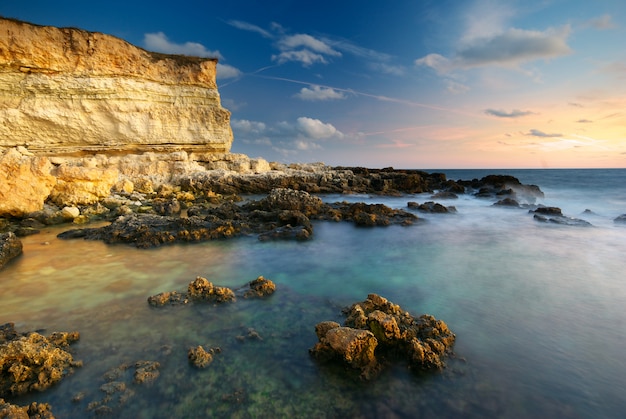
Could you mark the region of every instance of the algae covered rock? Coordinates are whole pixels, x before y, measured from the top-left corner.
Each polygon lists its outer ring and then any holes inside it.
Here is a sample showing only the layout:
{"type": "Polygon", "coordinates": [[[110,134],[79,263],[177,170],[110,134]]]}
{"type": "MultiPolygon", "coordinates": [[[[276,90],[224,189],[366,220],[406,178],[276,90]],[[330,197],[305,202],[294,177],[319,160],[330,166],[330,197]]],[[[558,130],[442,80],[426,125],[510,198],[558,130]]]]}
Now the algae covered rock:
{"type": "Polygon", "coordinates": [[[27,406],[19,406],[6,402],[4,399],[0,398],[0,418],[13,419],[53,419],[55,418],[51,411],[50,405],[46,403],[41,403],[33,402],[27,406]]]}
{"type": "Polygon", "coordinates": [[[213,362],[214,358],[214,354],[221,352],[221,348],[210,348],[209,350],[205,350],[203,346],[199,345],[196,347],[192,347],[188,349],[188,359],[190,364],[197,368],[206,368],[213,362]]]}
{"type": "Polygon", "coordinates": [[[230,288],[215,286],[205,278],[198,276],[195,280],[190,283],[188,287],[188,294],[191,299],[196,300],[218,302],[218,303],[225,302],[231,302],[235,301],[235,294],[230,288]]]}
{"type": "Polygon", "coordinates": [[[276,286],[271,280],[267,279],[262,276],[260,276],[249,283],[249,289],[244,292],[244,298],[260,298],[268,296],[275,292],[276,286]]]}
{"type": "Polygon", "coordinates": [[[367,299],[343,310],[346,317],[343,328],[337,322],[326,321],[317,324],[315,330],[319,341],[309,352],[316,358],[322,360],[339,359],[350,366],[361,370],[363,378],[369,378],[382,364],[402,358],[412,370],[439,370],[445,367],[444,358],[451,353],[456,338],[444,322],[426,314],[416,318],[401,309],[401,307],[376,294],[370,294],[367,299]]]}
{"type": "Polygon", "coordinates": [[[369,377],[369,373],[377,367],[377,360],[375,355],[375,351],[378,344],[377,340],[370,331],[340,326],[336,323],[324,322],[324,326],[315,327],[319,337],[319,341],[310,351],[315,358],[325,361],[332,360],[341,360],[351,367],[360,370],[365,377],[369,377]]]}
{"type": "Polygon", "coordinates": [[[73,372],[74,367],[81,366],[80,362],[74,361],[73,356],[67,350],[70,344],[79,339],[79,334],[75,332],[69,333],[55,333],[47,337],[35,332],[22,336],[17,336],[0,345],[0,395],[20,395],[34,390],[43,391],[73,372]]]}

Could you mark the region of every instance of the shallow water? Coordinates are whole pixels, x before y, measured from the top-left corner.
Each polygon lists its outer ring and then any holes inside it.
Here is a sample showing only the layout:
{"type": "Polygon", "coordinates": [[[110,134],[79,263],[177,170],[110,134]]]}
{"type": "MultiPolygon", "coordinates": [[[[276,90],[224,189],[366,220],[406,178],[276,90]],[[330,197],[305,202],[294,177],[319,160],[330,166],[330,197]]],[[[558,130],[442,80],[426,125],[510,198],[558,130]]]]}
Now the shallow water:
{"type": "MultiPolygon", "coordinates": [[[[595,226],[586,228],[538,224],[526,210],[491,207],[492,201],[468,197],[440,202],[458,207],[458,214],[418,215],[426,221],[409,227],[359,228],[347,223],[317,222],[313,240],[305,242],[260,242],[254,237],[145,250],[80,240],[64,241],[55,238],[60,229],[49,229],[39,235],[24,238],[24,255],[0,272],[0,323],[14,321],[19,330],[79,330],[82,339],[72,347],[76,357],[85,364],[51,390],[11,400],[22,405],[34,400],[50,403],[56,417],[91,417],[87,404],[103,400],[104,373],[123,363],[151,360],[161,363],[160,376],[152,385],[133,384],[130,369],[122,378],[133,395],[124,403],[117,394],[109,404],[120,417],[407,417],[568,417],[575,418],[620,417],[626,407],[626,310],[626,226],[614,224],[613,219],[626,211],[626,198],[622,184],[626,171],[593,172],[525,171],[515,174],[525,183],[538,184],[547,194],[542,203],[561,207],[566,215],[584,218],[595,226]],[[401,364],[393,366],[374,382],[364,383],[336,367],[319,365],[307,355],[316,340],[314,325],[323,320],[343,321],[340,308],[365,299],[368,293],[379,293],[415,315],[427,313],[445,321],[457,336],[456,356],[443,373],[413,374],[401,364]],[[240,300],[227,306],[193,305],[152,309],[145,298],[160,291],[183,290],[199,274],[223,286],[238,287],[262,274],[277,283],[277,292],[267,300],[240,300]],[[186,360],[187,348],[199,345],[223,349],[206,370],[194,370],[186,360]],[[247,337],[251,327],[263,340],[247,337]],[[79,402],[70,401],[81,391],[84,395],[79,402]],[[587,207],[595,213],[580,215],[587,207]]],[[[378,202],[403,209],[408,201],[423,202],[431,198],[425,195],[396,198],[357,196],[329,196],[324,199],[378,202]]],[[[468,171],[462,176],[448,177],[470,179],[474,175],[468,171]]]]}

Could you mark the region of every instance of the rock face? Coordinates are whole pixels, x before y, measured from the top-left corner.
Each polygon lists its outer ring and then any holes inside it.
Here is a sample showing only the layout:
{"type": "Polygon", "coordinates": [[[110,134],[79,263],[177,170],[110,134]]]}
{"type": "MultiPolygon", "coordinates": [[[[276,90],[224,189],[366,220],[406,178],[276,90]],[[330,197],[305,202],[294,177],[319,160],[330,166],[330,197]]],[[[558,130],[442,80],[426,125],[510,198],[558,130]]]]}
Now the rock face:
{"type": "Polygon", "coordinates": [[[145,51],[113,36],[76,29],[39,26],[8,19],[0,19],[0,143],[0,147],[25,146],[35,154],[77,154],[102,151],[110,152],[188,150],[207,152],[229,152],[233,140],[229,111],[221,107],[216,81],[216,59],[164,55],[145,51]]]}

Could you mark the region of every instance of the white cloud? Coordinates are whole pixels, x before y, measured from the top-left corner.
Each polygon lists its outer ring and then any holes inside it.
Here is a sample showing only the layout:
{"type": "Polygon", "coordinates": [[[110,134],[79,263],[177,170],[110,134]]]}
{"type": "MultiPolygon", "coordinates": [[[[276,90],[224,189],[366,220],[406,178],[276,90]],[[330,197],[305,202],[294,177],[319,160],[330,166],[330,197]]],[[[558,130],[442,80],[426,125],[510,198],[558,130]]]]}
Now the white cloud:
{"type": "Polygon", "coordinates": [[[304,67],[308,67],[315,63],[319,63],[326,64],[328,63],[323,55],[315,53],[311,51],[307,50],[300,50],[298,51],[285,51],[277,55],[272,55],[272,60],[277,62],[279,64],[283,64],[287,62],[292,61],[300,62],[304,67]]]}
{"type": "Polygon", "coordinates": [[[296,126],[299,132],[306,137],[316,140],[335,138],[343,138],[344,134],[339,131],[330,123],[324,123],[318,119],[316,119],[305,117],[299,117],[297,120],[296,126]]]}
{"type": "Polygon", "coordinates": [[[219,51],[213,51],[209,50],[200,43],[190,42],[179,44],[171,42],[163,32],[158,32],[156,33],[148,33],[144,34],[144,44],[147,49],[153,51],[168,54],[189,55],[187,56],[205,57],[216,58],[223,59],[219,51]]]}
{"type": "Polygon", "coordinates": [[[315,85],[312,85],[311,88],[302,88],[299,93],[295,95],[297,97],[303,100],[310,101],[315,101],[336,100],[345,99],[346,95],[342,92],[336,90],[332,88],[328,88],[315,85]]]}
{"type": "Polygon", "coordinates": [[[309,142],[302,140],[297,140],[294,144],[295,148],[299,150],[306,150],[321,149],[321,146],[318,144],[313,142],[309,142]]]}
{"type": "Polygon", "coordinates": [[[266,123],[261,122],[246,120],[232,119],[231,124],[232,128],[242,133],[249,134],[264,134],[266,130],[266,123]]]}
{"type": "Polygon", "coordinates": [[[452,62],[447,58],[439,54],[431,53],[419,59],[415,60],[415,65],[429,67],[433,69],[440,74],[444,74],[450,72],[453,68],[452,62]]]}
{"type": "Polygon", "coordinates": [[[241,76],[242,72],[238,69],[232,66],[218,63],[217,66],[217,71],[216,78],[221,79],[236,78],[241,76]]]}
{"type": "Polygon", "coordinates": [[[331,56],[341,56],[341,53],[335,50],[323,41],[306,34],[297,34],[284,37],[278,41],[278,46],[281,51],[289,51],[301,47],[323,54],[331,56]]]}

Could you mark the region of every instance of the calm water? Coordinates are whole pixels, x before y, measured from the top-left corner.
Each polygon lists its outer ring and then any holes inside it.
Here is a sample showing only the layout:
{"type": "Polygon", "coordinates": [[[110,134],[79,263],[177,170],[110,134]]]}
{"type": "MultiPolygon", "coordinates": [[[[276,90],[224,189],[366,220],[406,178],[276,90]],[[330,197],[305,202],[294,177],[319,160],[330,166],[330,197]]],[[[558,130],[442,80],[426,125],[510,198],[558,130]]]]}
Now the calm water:
{"type": "MultiPolygon", "coordinates": [[[[109,403],[115,416],[155,418],[178,417],[352,417],[375,418],[488,417],[509,418],[554,417],[575,418],[622,417],[626,406],[626,226],[614,224],[612,219],[626,212],[626,170],[457,170],[445,171],[450,179],[469,179],[493,173],[512,174],[524,183],[537,184],[547,194],[541,203],[562,208],[564,214],[590,221],[592,228],[538,224],[526,210],[491,207],[492,201],[465,196],[440,203],[457,206],[458,214],[420,215],[426,222],[410,227],[358,228],[346,223],[316,222],[313,240],[306,242],[258,242],[255,237],[144,250],[95,242],[57,240],[58,228],[24,239],[24,256],[0,272],[0,323],[13,321],[20,330],[79,330],[82,339],[74,346],[75,358],[83,360],[85,365],[49,391],[11,400],[22,405],[34,400],[50,403],[57,418],[92,417],[87,404],[104,400],[104,373],[120,364],[152,359],[161,363],[160,376],[152,385],[132,384],[132,368],[120,380],[126,382],[128,402],[115,393],[109,403]],[[364,383],[310,359],[308,350],[316,341],[314,325],[321,320],[343,320],[340,309],[374,292],[391,300],[416,315],[427,313],[444,320],[457,335],[456,355],[444,372],[421,375],[408,373],[402,364],[392,367],[373,382],[364,383]],[[277,293],[268,300],[241,301],[225,306],[192,305],[151,310],[145,298],[160,291],[183,290],[199,274],[217,284],[237,288],[261,274],[277,283],[277,293]],[[187,364],[187,348],[199,345],[223,348],[206,370],[194,370],[187,364]],[[244,338],[252,327],[263,340],[244,338]],[[81,401],[71,402],[76,394],[82,393],[81,401]]],[[[359,196],[329,196],[324,199],[377,202],[404,209],[408,201],[430,201],[429,195],[394,198],[359,196]]]]}

